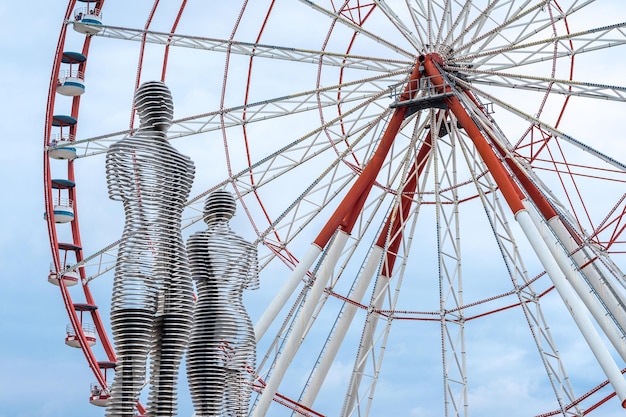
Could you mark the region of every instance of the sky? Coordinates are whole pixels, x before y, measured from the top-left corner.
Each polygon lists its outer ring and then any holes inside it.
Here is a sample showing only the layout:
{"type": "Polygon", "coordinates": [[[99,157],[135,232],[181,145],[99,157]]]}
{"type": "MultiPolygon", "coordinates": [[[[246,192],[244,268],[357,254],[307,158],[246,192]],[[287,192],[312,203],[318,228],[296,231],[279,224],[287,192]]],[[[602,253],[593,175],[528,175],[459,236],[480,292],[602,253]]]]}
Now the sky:
{"type": "Polygon", "coordinates": [[[2,208],[1,239],[1,256],[3,289],[0,293],[0,330],[3,335],[0,342],[0,392],[0,416],[32,416],[89,415],[90,410],[75,399],[88,394],[84,387],[85,366],[73,351],[64,348],[65,319],[58,292],[46,281],[51,261],[47,233],[43,218],[42,141],[47,92],[58,33],[65,6],[62,1],[50,2],[39,1],[32,4],[37,16],[33,18],[34,27],[23,32],[15,18],[28,14],[17,3],[5,2],[0,6],[0,21],[12,39],[4,41],[0,47],[5,57],[1,70],[3,79],[11,80],[1,102],[2,111],[13,121],[7,133],[10,137],[23,139],[7,143],[9,151],[2,155],[2,175],[22,178],[20,185],[15,187],[16,197],[13,208],[2,208]],[[79,374],[80,383],[71,382],[79,374]],[[11,277],[21,276],[16,281],[11,277]]]}
{"type": "MultiPolygon", "coordinates": [[[[66,417],[103,416],[104,410],[88,404],[89,387],[95,380],[89,371],[80,351],[64,345],[65,327],[68,321],[58,289],[47,282],[51,259],[48,236],[43,216],[43,181],[42,150],[47,94],[56,44],[66,6],[64,1],[34,0],[30,3],[4,2],[0,3],[0,19],[5,34],[0,50],[4,58],[0,71],[4,84],[0,107],[8,124],[4,129],[5,144],[0,163],[7,187],[5,201],[0,210],[0,263],[2,267],[0,297],[0,417],[66,417]]],[[[116,238],[122,229],[114,210],[120,209],[106,200],[103,175],[97,172],[80,172],[81,178],[90,181],[95,201],[80,201],[86,219],[84,233],[90,245],[100,247],[116,238]]],[[[93,121],[93,132],[107,131],[107,125],[127,126],[128,110],[110,104],[109,99],[117,93],[121,102],[128,102],[132,92],[127,81],[135,78],[131,75],[116,85],[116,77],[108,77],[109,85],[98,82],[94,74],[91,91],[102,98],[100,119],[93,121]]],[[[489,397],[505,396],[514,391],[523,391],[520,397],[511,401],[518,402],[521,408],[535,387],[518,385],[519,381],[506,379],[500,385],[482,386],[471,394],[478,403],[489,397]]],[[[101,65],[95,74],[133,74],[135,62],[121,44],[108,59],[90,65],[101,65]]],[[[496,356],[503,364],[491,363],[491,367],[512,365],[512,372],[524,371],[523,350],[507,350],[501,345],[481,346],[486,363],[496,356]]],[[[210,83],[222,76],[223,66],[207,63],[204,74],[190,67],[189,80],[180,80],[181,85],[198,76],[210,83]]],[[[218,91],[191,91],[179,98],[181,114],[197,100],[218,98],[218,91]]],[[[193,411],[182,383],[180,415],[191,415],[193,411]]],[[[207,163],[198,161],[198,176],[210,181],[207,163]]],[[[213,30],[224,38],[230,29],[230,25],[217,23],[213,30]]],[[[611,6],[626,14],[623,4],[617,8],[617,0],[600,2],[611,11],[611,6]]],[[[431,415],[426,406],[413,409],[413,415],[426,417],[431,415]]],[[[116,15],[121,24],[132,18],[133,6],[123,5],[129,10],[126,16],[116,15]]],[[[380,390],[393,398],[394,386],[382,384],[380,390]]],[[[158,76],[159,66],[148,64],[151,68],[145,77],[158,76]]],[[[608,145],[606,152],[622,152],[623,145],[608,145]]],[[[599,416],[618,415],[613,406],[599,416]]],[[[278,96],[286,84],[275,82],[278,96]]],[[[605,124],[594,129],[610,135],[605,124]]],[[[619,115],[622,110],[610,105],[610,112],[619,115]]],[[[588,21],[604,21],[594,14],[588,21]]],[[[304,30],[294,21],[293,31],[304,30]]],[[[623,66],[617,65],[614,71],[621,73],[623,66]]],[[[98,284],[100,290],[106,289],[107,283],[98,284]]],[[[409,378],[401,368],[397,374],[409,378]]],[[[581,359],[581,370],[583,374],[585,360],[581,359]]],[[[173,65],[188,65],[182,61],[173,65]]],[[[398,345],[397,351],[407,347],[398,345]]],[[[276,79],[281,75],[276,68],[276,79]]],[[[489,371],[481,368],[476,373],[489,371]]],[[[611,21],[624,21],[620,18],[611,21]]]]}

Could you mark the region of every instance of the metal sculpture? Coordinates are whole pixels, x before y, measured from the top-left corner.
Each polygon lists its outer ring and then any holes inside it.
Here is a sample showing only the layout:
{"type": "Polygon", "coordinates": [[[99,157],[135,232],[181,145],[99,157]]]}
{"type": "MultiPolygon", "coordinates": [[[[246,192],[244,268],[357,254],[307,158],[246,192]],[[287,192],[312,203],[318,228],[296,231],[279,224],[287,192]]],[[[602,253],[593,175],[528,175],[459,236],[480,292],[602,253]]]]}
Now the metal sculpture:
{"type": "Polygon", "coordinates": [[[192,274],[196,284],[197,298],[194,314],[194,321],[187,358],[187,372],[192,400],[197,417],[212,417],[219,416],[240,417],[247,416],[256,360],[256,344],[253,326],[244,306],[242,296],[244,289],[255,289],[259,288],[257,248],[233,232],[228,224],[235,212],[236,202],[228,191],[220,190],[210,194],[205,201],[203,216],[208,229],[192,234],[188,240],[187,245],[192,274]]]}
{"type": "Polygon", "coordinates": [[[181,232],[181,215],[192,185],[195,169],[192,161],[172,147],[165,135],[172,123],[173,109],[171,93],[163,82],[149,82],[141,85],[135,94],[134,105],[140,119],[140,126],[133,136],[124,138],[110,147],[105,161],[109,198],[124,202],[125,224],[117,258],[111,308],[111,327],[117,355],[116,371],[106,412],[106,416],[134,416],[137,400],[146,378],[146,360],[150,356],[150,385],[147,408],[150,417],[175,415],[177,410],[177,383],[179,366],[186,347],[192,324],[193,286],[185,247],[181,232]]]}

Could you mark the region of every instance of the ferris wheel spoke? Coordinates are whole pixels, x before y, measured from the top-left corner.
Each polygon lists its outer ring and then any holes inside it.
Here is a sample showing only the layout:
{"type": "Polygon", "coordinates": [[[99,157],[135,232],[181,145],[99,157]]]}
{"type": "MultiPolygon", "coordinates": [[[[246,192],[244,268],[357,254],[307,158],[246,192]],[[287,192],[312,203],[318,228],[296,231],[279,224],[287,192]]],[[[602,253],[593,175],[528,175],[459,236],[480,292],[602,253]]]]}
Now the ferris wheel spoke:
{"type": "MultiPolygon", "coordinates": [[[[444,415],[459,415],[467,406],[468,401],[467,384],[468,379],[465,354],[465,311],[460,307],[464,305],[463,288],[460,272],[461,259],[459,206],[462,196],[457,186],[458,182],[457,173],[459,169],[458,164],[463,163],[458,158],[457,152],[450,151],[458,146],[456,142],[460,139],[458,127],[454,126],[434,142],[433,163],[433,174],[436,180],[434,189],[436,213],[436,231],[438,252],[437,263],[439,287],[439,302],[441,313],[439,318],[441,337],[442,373],[444,380],[444,415]]],[[[433,117],[431,124],[440,132],[440,125],[447,122],[443,120],[436,121],[433,117]]]]}
{"type": "MultiPolygon", "coordinates": [[[[318,215],[321,209],[329,204],[352,180],[355,168],[348,166],[348,171],[343,173],[338,169],[345,168],[348,155],[354,152],[361,152],[360,147],[366,150],[370,147],[365,139],[384,120],[384,114],[371,118],[358,117],[357,122],[347,131],[338,125],[339,120],[345,121],[352,113],[358,114],[356,107],[352,112],[347,112],[297,140],[290,145],[252,164],[230,180],[241,195],[263,195],[266,186],[278,181],[286,181],[290,183],[295,170],[305,169],[319,158],[327,159],[329,151],[335,156],[325,163],[327,167],[317,171],[310,184],[302,188],[302,193],[297,194],[292,202],[284,201],[282,212],[277,212],[268,222],[266,226],[256,225],[259,239],[277,249],[280,255],[290,241],[318,215]],[[340,154],[336,154],[333,142],[342,143],[346,137],[351,137],[349,146],[340,154]],[[335,138],[328,143],[328,133],[335,138]],[[332,133],[336,127],[337,133],[332,133]]],[[[244,200],[242,202],[246,207],[249,203],[244,200]]],[[[293,260],[286,255],[285,259],[293,260]]],[[[302,177],[302,181],[309,175],[302,177]]]]}
{"type": "Polygon", "coordinates": [[[75,265],[69,267],[70,271],[76,270],[81,267],[85,268],[87,276],[83,281],[84,285],[91,283],[94,280],[106,274],[114,269],[117,263],[117,249],[120,242],[114,242],[114,246],[105,251],[98,251],[97,254],[91,255],[85,260],[79,262],[75,265]],[[93,270],[90,269],[91,266],[93,270]]]}
{"type": "Polygon", "coordinates": [[[427,21],[426,17],[427,15],[425,11],[423,2],[414,2],[410,0],[405,0],[414,26],[417,32],[417,36],[420,42],[420,47],[418,50],[422,51],[424,47],[429,44],[428,38],[429,39],[427,21]]]}
{"type": "MultiPolygon", "coordinates": [[[[381,58],[337,53],[326,51],[320,51],[273,45],[266,45],[258,43],[242,42],[233,40],[208,38],[188,35],[129,28],[100,25],[101,31],[93,36],[97,36],[130,41],[144,42],[148,43],[187,48],[201,49],[222,54],[228,53],[253,57],[257,59],[273,59],[312,64],[318,65],[321,59],[328,66],[346,67],[368,71],[389,72],[403,68],[412,63],[406,59],[381,58]]],[[[406,57],[410,59],[411,55],[407,53],[406,57]]]]}
{"type": "MultiPolygon", "coordinates": [[[[473,85],[491,86],[509,89],[520,89],[540,92],[545,93],[550,92],[566,96],[574,96],[613,101],[624,101],[626,98],[626,87],[622,86],[614,86],[582,81],[560,79],[522,74],[517,74],[494,71],[487,71],[471,69],[464,69],[463,72],[469,74],[473,74],[468,81],[473,85]]],[[[450,67],[445,68],[453,70],[456,68],[450,67]]]]}
{"type": "MultiPolygon", "coordinates": [[[[407,68],[391,73],[319,88],[307,91],[248,104],[209,112],[174,120],[173,124],[168,133],[168,139],[173,140],[196,135],[207,132],[244,126],[253,123],[275,119],[299,113],[317,111],[321,108],[332,108],[341,105],[361,102],[371,97],[377,98],[384,97],[390,94],[400,78],[406,75],[407,68]],[[341,97],[333,93],[341,90],[341,97]]],[[[135,131],[127,130],[88,138],[75,140],[72,144],[77,150],[77,158],[83,158],[105,153],[110,145],[135,131]]]]}
{"type": "MultiPolygon", "coordinates": [[[[494,41],[497,46],[502,43],[507,44],[514,44],[534,35],[536,32],[540,32],[551,26],[552,20],[548,17],[534,20],[530,17],[536,17],[550,1],[548,0],[542,0],[528,7],[531,1],[525,1],[523,5],[518,8],[511,14],[510,11],[506,12],[503,18],[496,21],[490,14],[481,12],[477,18],[461,32],[462,36],[455,38],[451,45],[459,56],[468,55],[468,51],[475,50],[479,50],[494,41]],[[475,36],[470,36],[468,41],[461,43],[473,29],[477,30],[475,36]],[[493,23],[484,31],[479,31],[477,28],[483,29],[488,22],[493,23]],[[526,25],[524,19],[530,19],[533,25],[526,25]]],[[[497,2],[491,5],[495,8],[497,2]]],[[[513,7],[513,4],[506,3],[513,7]]]]}
{"type": "Polygon", "coordinates": [[[385,16],[395,27],[402,35],[416,50],[420,50],[423,43],[420,39],[421,39],[419,32],[417,36],[412,32],[411,28],[407,27],[402,20],[394,10],[390,7],[386,1],[382,0],[375,0],[375,3],[378,8],[385,16]]]}
{"type": "Polygon", "coordinates": [[[466,54],[473,49],[479,50],[492,42],[498,45],[502,43],[509,44],[513,41],[500,33],[510,28],[513,33],[511,37],[518,38],[524,30],[524,24],[516,24],[520,20],[528,19],[528,15],[535,14],[548,2],[543,0],[538,4],[534,4],[529,7],[529,1],[525,1],[523,5],[518,5],[516,0],[510,1],[493,1],[483,9],[477,6],[472,2],[468,2],[457,18],[463,17],[462,23],[458,29],[458,33],[450,32],[447,37],[447,43],[456,53],[457,57],[466,54]]]}
{"type": "Polygon", "coordinates": [[[479,52],[451,59],[451,62],[460,62],[465,61],[472,62],[475,69],[485,66],[495,71],[535,64],[551,59],[569,58],[613,47],[621,46],[626,43],[626,34],[624,30],[626,22],[610,25],[578,32],[545,38],[530,42],[506,45],[491,49],[485,48],[479,52]],[[558,51],[554,51],[554,44],[558,44],[558,51]],[[497,63],[490,60],[498,58],[497,63]]]}
{"type": "Polygon", "coordinates": [[[482,26],[481,22],[489,18],[489,12],[499,1],[492,1],[484,10],[482,6],[476,6],[474,1],[466,1],[461,4],[446,0],[442,6],[439,2],[430,1],[426,3],[417,1],[406,0],[413,23],[418,33],[421,44],[427,51],[429,47],[438,46],[440,54],[449,52],[441,48],[445,47],[449,49],[460,43],[467,37],[471,29],[477,26],[482,26]],[[475,11],[478,11],[479,15],[470,21],[475,11]],[[434,32],[438,32],[434,38],[434,32]]]}
{"type": "Polygon", "coordinates": [[[302,2],[311,7],[315,10],[359,34],[368,38],[384,46],[393,52],[399,54],[407,59],[413,60],[416,54],[400,48],[400,46],[393,42],[388,41],[382,37],[375,34],[367,30],[360,25],[364,22],[348,19],[341,14],[341,10],[337,12],[328,9],[310,0],[299,0],[302,2]]]}

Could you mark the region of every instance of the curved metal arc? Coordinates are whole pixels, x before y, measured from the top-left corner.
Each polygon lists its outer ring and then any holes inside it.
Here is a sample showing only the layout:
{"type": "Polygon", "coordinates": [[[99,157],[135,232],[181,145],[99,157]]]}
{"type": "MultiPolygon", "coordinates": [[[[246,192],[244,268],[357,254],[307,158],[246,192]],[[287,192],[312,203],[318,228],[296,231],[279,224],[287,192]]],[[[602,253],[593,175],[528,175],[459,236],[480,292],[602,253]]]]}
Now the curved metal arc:
{"type": "MultiPolygon", "coordinates": [[[[67,34],[67,23],[71,17],[76,0],[69,0],[66,11],[65,20],[59,36],[52,73],[46,112],[46,122],[44,140],[44,198],[46,202],[47,221],[53,260],[57,271],[61,271],[61,263],[55,224],[50,198],[51,188],[51,177],[49,156],[47,150],[52,120],[52,113],[56,96],[56,79],[58,75],[60,60],[67,34]]],[[[65,284],[63,279],[59,279],[59,285],[65,307],[75,333],[79,337],[80,347],[95,377],[102,388],[106,388],[107,384],[104,375],[98,365],[96,358],[87,341],[81,323],[74,308],[71,296],[65,284]]],[[[106,333],[98,312],[94,311],[91,316],[105,352],[110,360],[115,360],[115,354],[106,333]]],[[[71,226],[73,242],[76,247],[81,247],[80,231],[78,225],[78,213],[75,206],[75,216],[71,226]]],[[[77,117],[79,109],[80,96],[72,98],[71,117],[77,117]]],[[[84,295],[88,303],[94,304],[89,287],[83,284],[82,286],[84,295]]],[[[74,169],[72,161],[68,161],[67,174],[69,180],[74,180],[74,169]]],[[[87,37],[84,41],[82,51],[84,55],[88,54],[91,38],[87,37]]],[[[77,260],[82,261],[82,250],[75,251],[77,260]]],[[[99,0],[93,3],[98,8],[102,7],[104,0],[99,0]]],[[[82,63],[80,68],[83,72],[87,63],[82,63]]],[[[84,271],[79,271],[81,278],[85,278],[84,271]]],[[[77,198],[72,189],[72,199],[77,198]]],[[[73,127],[70,134],[74,133],[75,128],[73,127]]]]}

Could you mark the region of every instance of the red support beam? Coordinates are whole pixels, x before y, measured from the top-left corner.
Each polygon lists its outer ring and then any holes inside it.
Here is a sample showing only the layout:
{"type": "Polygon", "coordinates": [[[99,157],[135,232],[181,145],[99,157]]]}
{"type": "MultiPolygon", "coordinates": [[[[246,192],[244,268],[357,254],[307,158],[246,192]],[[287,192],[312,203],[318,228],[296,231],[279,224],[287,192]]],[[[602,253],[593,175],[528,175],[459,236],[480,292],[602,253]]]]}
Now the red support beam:
{"type": "Polygon", "coordinates": [[[402,240],[405,223],[409,215],[414,199],[414,195],[417,189],[418,178],[420,177],[426,164],[426,161],[432,149],[432,139],[433,135],[431,130],[428,134],[418,153],[416,159],[411,167],[406,184],[401,190],[400,203],[393,210],[390,214],[377,240],[376,245],[382,248],[385,247],[386,239],[390,239],[385,256],[385,260],[382,266],[381,275],[387,277],[391,277],[397,256],[398,250],[402,240]]]}
{"type": "MultiPolygon", "coordinates": [[[[508,205],[514,214],[524,209],[522,202],[525,198],[524,194],[504,167],[502,161],[496,154],[483,134],[475,122],[467,112],[456,95],[445,98],[445,102],[450,110],[456,117],[462,127],[471,139],[503,195],[508,205]]],[[[437,64],[442,65],[443,61],[440,56],[433,54],[420,57],[423,61],[425,75],[427,76],[440,94],[446,93],[451,91],[450,87],[445,81],[437,64]]]]}
{"type": "MultiPolygon", "coordinates": [[[[363,207],[368,195],[385,160],[406,115],[407,107],[401,106],[396,108],[386,128],[378,147],[358,178],[314,241],[318,247],[324,248],[336,230],[341,229],[349,233],[352,229],[363,207]]],[[[421,76],[418,65],[415,65],[408,82],[399,100],[404,101],[412,99],[418,92],[419,81],[421,76]]]]}
{"type": "MultiPolygon", "coordinates": [[[[558,215],[545,197],[537,187],[512,159],[506,156],[505,150],[490,134],[491,142],[505,161],[523,188],[546,220],[549,220],[558,215]]],[[[468,91],[464,92],[477,106],[481,107],[472,93],[468,91]]]]}

